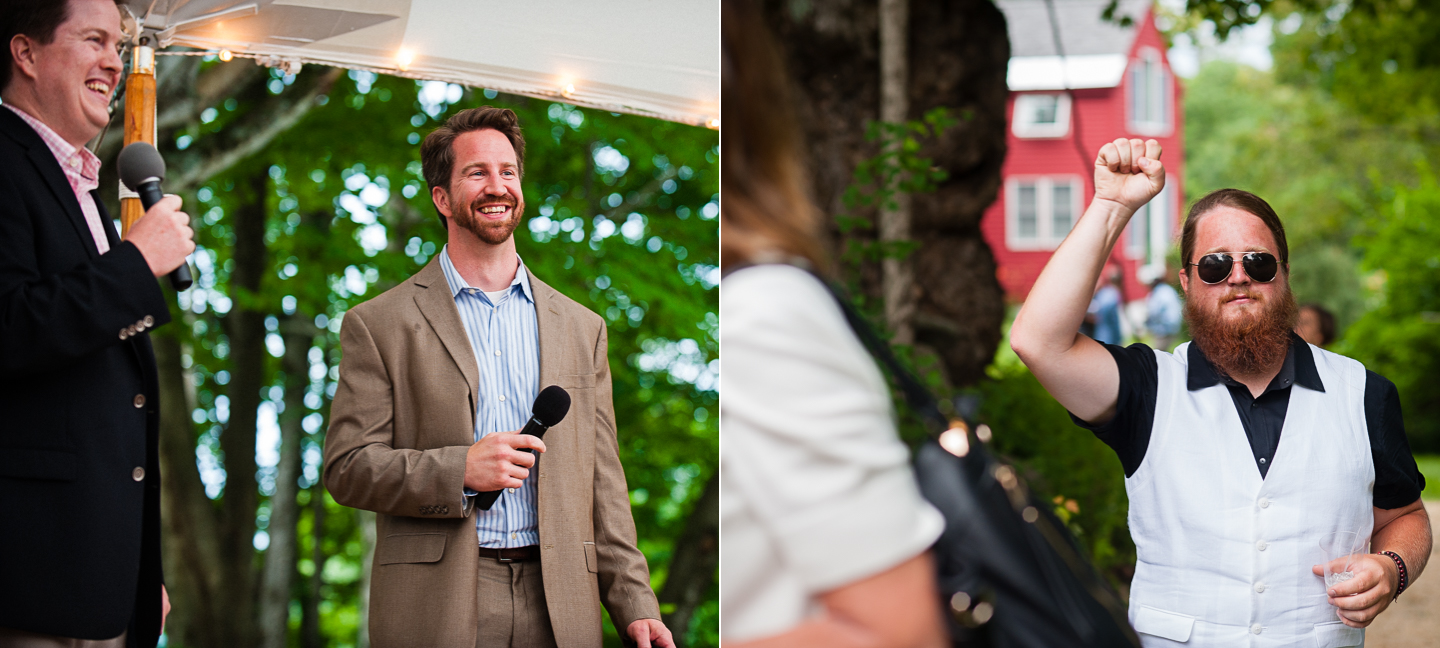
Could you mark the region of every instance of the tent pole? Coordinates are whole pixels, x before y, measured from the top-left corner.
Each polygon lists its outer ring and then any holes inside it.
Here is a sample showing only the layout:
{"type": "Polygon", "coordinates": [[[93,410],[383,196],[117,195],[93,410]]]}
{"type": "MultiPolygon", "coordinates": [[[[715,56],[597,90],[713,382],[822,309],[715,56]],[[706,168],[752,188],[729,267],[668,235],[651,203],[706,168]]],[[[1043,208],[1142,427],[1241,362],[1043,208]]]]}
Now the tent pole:
{"type": "MultiPolygon", "coordinates": [[[[124,101],[124,145],[139,141],[156,144],[156,98],[155,53],[153,48],[143,45],[133,47],[131,74],[127,77],[124,101]]],[[[130,227],[145,213],[138,196],[121,197],[121,215],[122,237],[127,234],[130,227]]]]}

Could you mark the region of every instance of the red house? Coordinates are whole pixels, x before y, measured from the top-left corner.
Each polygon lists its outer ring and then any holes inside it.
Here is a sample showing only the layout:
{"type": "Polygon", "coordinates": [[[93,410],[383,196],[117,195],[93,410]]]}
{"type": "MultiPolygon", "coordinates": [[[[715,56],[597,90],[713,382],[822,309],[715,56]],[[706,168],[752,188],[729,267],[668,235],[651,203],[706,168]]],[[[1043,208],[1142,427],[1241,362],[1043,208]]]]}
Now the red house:
{"type": "Polygon", "coordinates": [[[997,258],[999,280],[1010,299],[1022,302],[1050,256],[1093,197],[1093,165],[1097,151],[1105,143],[1121,137],[1156,139],[1162,144],[1167,176],[1165,191],[1133,217],[1110,260],[1125,271],[1125,301],[1141,299],[1148,293],[1148,282],[1165,271],[1165,256],[1178,232],[1182,215],[1183,121],[1180,86],[1169,67],[1164,39],[1155,27],[1151,0],[1120,0],[1115,16],[1130,16],[1133,24],[1123,28],[1100,17],[1108,0],[996,0],[1006,17],[1012,53],[1008,68],[1008,156],[1002,168],[1003,189],[982,219],[982,232],[997,258]],[[1063,51],[1056,48],[1057,33],[1063,51]]]}

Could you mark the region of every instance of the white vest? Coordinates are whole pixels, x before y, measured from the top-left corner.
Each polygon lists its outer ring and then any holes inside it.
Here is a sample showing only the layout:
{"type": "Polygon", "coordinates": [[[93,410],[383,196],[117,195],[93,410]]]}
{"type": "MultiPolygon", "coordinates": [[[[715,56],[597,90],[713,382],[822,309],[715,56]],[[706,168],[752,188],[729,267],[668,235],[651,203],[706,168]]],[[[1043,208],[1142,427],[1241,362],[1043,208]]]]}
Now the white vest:
{"type": "Polygon", "coordinates": [[[1266,477],[1262,478],[1232,398],[1223,382],[1191,392],[1187,388],[1188,342],[1170,354],[1157,351],[1158,391],[1152,436],[1140,467],[1126,481],[1129,504],[1129,527],[1139,555],[1130,595],[1129,617],[1146,646],[1338,648],[1363,645],[1364,631],[1344,626],[1327,600],[1324,582],[1310,568],[1323,562],[1319,542],[1324,533],[1355,530],[1368,536],[1372,528],[1374,471],[1364,409],[1365,368],[1354,360],[1310,346],[1325,392],[1293,385],[1280,441],[1266,477]]]}

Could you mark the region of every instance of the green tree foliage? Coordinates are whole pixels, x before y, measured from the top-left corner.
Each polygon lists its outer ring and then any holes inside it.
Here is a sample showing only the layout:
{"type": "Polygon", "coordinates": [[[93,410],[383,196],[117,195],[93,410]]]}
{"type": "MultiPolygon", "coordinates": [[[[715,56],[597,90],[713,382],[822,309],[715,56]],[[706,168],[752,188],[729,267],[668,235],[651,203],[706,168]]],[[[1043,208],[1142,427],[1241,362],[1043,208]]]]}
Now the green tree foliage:
{"type": "MultiPolygon", "coordinates": [[[[1341,16],[1354,12],[1373,16],[1380,15],[1392,15],[1424,3],[1426,0],[1185,0],[1181,20],[1192,27],[1206,20],[1214,25],[1215,33],[1222,39],[1226,39],[1232,29],[1255,24],[1266,14],[1284,15],[1294,11],[1341,16]]],[[[1114,19],[1119,0],[1112,0],[1102,12],[1106,19],[1114,19]]],[[[1127,16],[1119,19],[1122,24],[1128,23],[1127,16]]]]}
{"type": "Polygon", "coordinates": [[[1020,467],[1029,484],[1042,499],[1055,503],[1057,513],[1085,548],[1092,563],[1116,585],[1128,586],[1135,559],[1135,549],[1127,527],[1128,501],[1124,487],[1124,472],[1116,453],[1088,431],[1076,426],[1063,406],[1056,402],[1009,348],[1007,339],[987,373],[988,379],[976,387],[982,398],[980,420],[990,426],[992,435],[990,449],[1020,467]]]}
{"type": "MultiPolygon", "coordinates": [[[[357,512],[334,504],[319,484],[320,451],[338,376],[340,323],[347,309],[406,279],[435,257],[446,240],[421,173],[418,142],[450,115],[463,108],[489,103],[515,109],[526,135],[525,217],[514,236],[530,272],[606,318],[621,450],[639,536],[658,589],[690,509],[718,468],[718,137],[714,131],[456,86],[350,72],[297,125],[257,154],[199,186],[185,202],[197,225],[197,286],[175,300],[177,323],[160,334],[178,336],[194,389],[193,417],[199,468],[210,498],[221,498],[227,481],[220,437],[237,396],[228,392],[234,367],[226,321],[241,307],[265,313],[266,379],[259,411],[257,558],[265,546],[277,470],[274,430],[287,419],[301,422],[297,571],[290,623],[303,645],[354,645],[361,620],[366,548],[357,512]],[[257,202],[264,210],[265,270],[258,292],[233,286],[236,213],[257,202]],[[286,345],[304,344],[300,371],[284,369],[286,345]]],[[[204,111],[200,126],[161,147],[175,153],[224,135],[227,124],[254,105],[233,99],[204,111]]],[[[692,645],[718,645],[714,585],[690,627],[672,629],[692,645]]],[[[272,96],[288,93],[296,77],[273,71],[265,86],[272,96]]],[[[187,592],[171,591],[180,606],[187,592]]]]}
{"type": "Polygon", "coordinates": [[[1350,330],[1338,350],[1366,361],[1367,367],[1394,381],[1400,393],[1408,437],[1414,450],[1433,453],[1440,449],[1440,391],[1435,388],[1435,377],[1440,371],[1440,185],[1428,168],[1422,168],[1422,180],[1414,187],[1399,186],[1390,191],[1379,212],[1371,222],[1372,229],[1356,240],[1363,247],[1365,268],[1375,270],[1382,279],[1379,306],[1360,319],[1350,330]]]}
{"type": "Polygon", "coordinates": [[[1283,82],[1319,87],[1368,121],[1397,129],[1397,137],[1428,137],[1432,146],[1440,124],[1440,50],[1440,8],[1425,0],[1373,0],[1354,4],[1335,2],[1326,4],[1325,11],[1293,14],[1282,27],[1275,49],[1276,68],[1283,82]]]}

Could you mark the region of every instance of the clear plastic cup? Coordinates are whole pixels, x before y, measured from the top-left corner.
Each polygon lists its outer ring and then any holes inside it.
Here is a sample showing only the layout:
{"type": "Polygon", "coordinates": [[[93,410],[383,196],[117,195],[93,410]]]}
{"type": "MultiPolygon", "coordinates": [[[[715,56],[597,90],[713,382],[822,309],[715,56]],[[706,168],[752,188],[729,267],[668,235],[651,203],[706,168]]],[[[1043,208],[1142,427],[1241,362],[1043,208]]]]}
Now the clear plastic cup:
{"type": "Polygon", "coordinates": [[[1352,567],[1368,549],[1369,537],[1358,533],[1341,531],[1324,534],[1319,544],[1324,556],[1324,578],[1327,590],[1354,577],[1352,567]]]}

